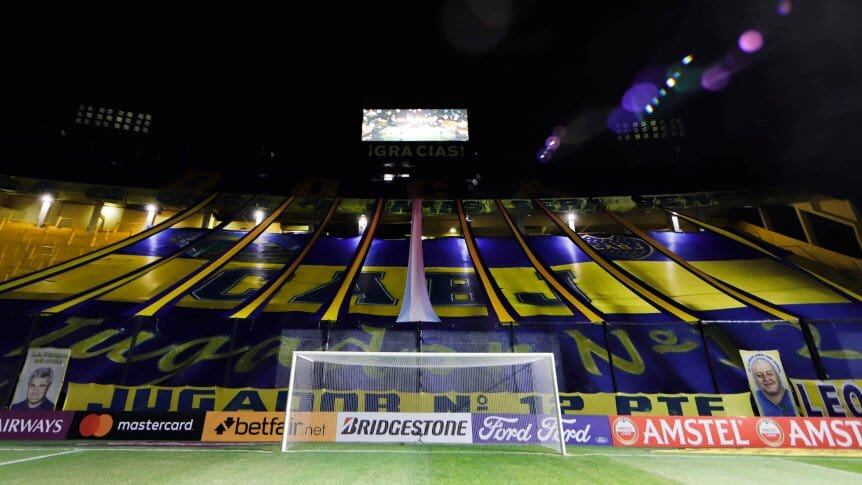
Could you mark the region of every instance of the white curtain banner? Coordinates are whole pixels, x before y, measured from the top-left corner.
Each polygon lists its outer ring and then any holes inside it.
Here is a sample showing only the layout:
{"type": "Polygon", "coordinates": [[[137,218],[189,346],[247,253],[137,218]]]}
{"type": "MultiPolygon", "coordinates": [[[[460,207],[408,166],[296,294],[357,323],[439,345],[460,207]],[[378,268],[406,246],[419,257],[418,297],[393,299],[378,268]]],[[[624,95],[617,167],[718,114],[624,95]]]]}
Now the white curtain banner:
{"type": "Polygon", "coordinates": [[[406,284],[403,302],[396,323],[417,322],[440,322],[439,318],[434,311],[431,304],[426,282],[424,261],[422,245],[422,224],[423,212],[421,199],[413,199],[412,204],[412,220],[406,284]]]}

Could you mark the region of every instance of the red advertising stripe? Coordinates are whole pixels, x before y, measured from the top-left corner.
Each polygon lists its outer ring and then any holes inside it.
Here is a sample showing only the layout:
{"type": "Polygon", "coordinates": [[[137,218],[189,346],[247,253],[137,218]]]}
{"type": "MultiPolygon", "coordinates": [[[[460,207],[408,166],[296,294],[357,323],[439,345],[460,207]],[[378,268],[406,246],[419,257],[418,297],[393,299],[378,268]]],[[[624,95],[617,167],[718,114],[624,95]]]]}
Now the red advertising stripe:
{"type": "Polygon", "coordinates": [[[624,446],[666,448],[816,448],[839,449],[862,448],[862,419],[818,418],[728,417],[632,416],[615,416],[610,419],[614,446],[624,446]]]}

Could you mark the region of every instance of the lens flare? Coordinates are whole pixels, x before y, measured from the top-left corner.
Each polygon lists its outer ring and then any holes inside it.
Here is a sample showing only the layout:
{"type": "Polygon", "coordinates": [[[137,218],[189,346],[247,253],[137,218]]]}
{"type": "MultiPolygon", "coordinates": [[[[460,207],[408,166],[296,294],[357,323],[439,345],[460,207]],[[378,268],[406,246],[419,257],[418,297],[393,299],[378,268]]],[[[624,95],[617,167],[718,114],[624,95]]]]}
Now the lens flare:
{"type": "Polygon", "coordinates": [[[792,10],[792,4],[790,0],[779,0],[777,8],[777,13],[782,16],[788,15],[792,10]]]}
{"type": "Polygon", "coordinates": [[[633,79],[632,85],[638,85],[636,84],[646,83],[658,86],[662,84],[665,78],[666,70],[667,70],[666,66],[656,65],[651,65],[638,72],[633,79]]]}
{"type": "Polygon", "coordinates": [[[764,41],[762,34],[758,31],[753,29],[747,31],[740,35],[738,42],[739,48],[744,52],[751,54],[757,52],[762,48],[764,41]]]}
{"type": "Polygon", "coordinates": [[[651,99],[658,96],[658,89],[655,85],[648,83],[638,83],[627,90],[622,99],[621,104],[624,109],[630,112],[635,113],[642,112],[651,99]]]}
{"type": "Polygon", "coordinates": [[[545,145],[546,149],[554,151],[560,147],[560,137],[553,135],[546,138],[545,145]]]}
{"type": "Polygon", "coordinates": [[[609,130],[615,133],[621,133],[634,122],[638,121],[638,117],[634,114],[622,108],[615,108],[608,116],[606,120],[606,125],[609,130]]]}
{"type": "Polygon", "coordinates": [[[701,78],[701,85],[705,90],[714,92],[722,90],[729,84],[731,73],[727,70],[720,66],[712,66],[704,72],[701,78]]]}

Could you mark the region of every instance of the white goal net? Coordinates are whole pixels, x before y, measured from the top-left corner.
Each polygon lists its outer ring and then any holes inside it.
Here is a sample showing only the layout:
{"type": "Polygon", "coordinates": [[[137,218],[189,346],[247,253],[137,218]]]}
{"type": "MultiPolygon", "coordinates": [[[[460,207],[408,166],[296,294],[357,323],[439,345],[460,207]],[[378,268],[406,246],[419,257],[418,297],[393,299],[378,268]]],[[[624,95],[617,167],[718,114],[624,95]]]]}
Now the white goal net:
{"type": "Polygon", "coordinates": [[[565,448],[553,353],[395,353],[296,351],[293,355],[282,451],[290,451],[298,446],[324,442],[347,443],[367,443],[505,445],[549,449],[565,454],[565,448]]]}

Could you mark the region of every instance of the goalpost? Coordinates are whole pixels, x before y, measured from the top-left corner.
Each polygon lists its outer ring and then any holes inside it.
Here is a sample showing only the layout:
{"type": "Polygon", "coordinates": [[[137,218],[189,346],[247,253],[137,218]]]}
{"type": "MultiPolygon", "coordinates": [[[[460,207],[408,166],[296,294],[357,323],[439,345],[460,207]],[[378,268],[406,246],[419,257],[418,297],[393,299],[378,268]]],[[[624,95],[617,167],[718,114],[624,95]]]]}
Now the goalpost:
{"type": "Polygon", "coordinates": [[[427,353],[295,351],[293,355],[287,401],[282,451],[293,451],[300,445],[317,442],[422,444],[511,445],[548,448],[565,455],[566,451],[553,353],[427,353]]]}

